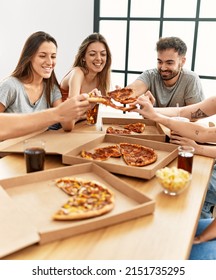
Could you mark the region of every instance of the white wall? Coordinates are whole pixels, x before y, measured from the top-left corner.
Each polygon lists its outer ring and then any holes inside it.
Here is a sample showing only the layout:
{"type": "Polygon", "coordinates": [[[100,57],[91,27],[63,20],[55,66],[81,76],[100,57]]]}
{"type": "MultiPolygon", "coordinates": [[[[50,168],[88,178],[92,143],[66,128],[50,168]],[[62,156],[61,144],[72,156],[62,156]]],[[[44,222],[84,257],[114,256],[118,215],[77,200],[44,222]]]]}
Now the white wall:
{"type": "Polygon", "coordinates": [[[58,45],[57,62],[55,70],[59,81],[68,70],[73,63],[74,57],[80,44],[84,39],[86,37],[93,32],[94,0],[14,0],[0,1],[0,75],[0,80],[11,73],[14,69],[18,60],[23,46],[28,36],[34,32],[41,30],[46,32],[53,36],[57,41],[58,45]]]}

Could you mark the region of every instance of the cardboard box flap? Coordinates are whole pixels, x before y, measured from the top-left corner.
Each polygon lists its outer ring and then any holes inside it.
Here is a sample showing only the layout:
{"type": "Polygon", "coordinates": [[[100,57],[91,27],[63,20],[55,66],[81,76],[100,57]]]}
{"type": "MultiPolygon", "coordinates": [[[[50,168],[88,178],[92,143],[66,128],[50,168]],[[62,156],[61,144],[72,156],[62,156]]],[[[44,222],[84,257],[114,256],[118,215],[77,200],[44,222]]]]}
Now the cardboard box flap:
{"type": "Polygon", "coordinates": [[[33,244],[39,242],[40,238],[35,227],[31,225],[30,220],[21,210],[17,205],[15,205],[12,199],[8,195],[0,185],[0,214],[1,228],[0,233],[1,231],[0,246],[0,257],[2,257],[33,244]]]}
{"type": "MultiPolygon", "coordinates": [[[[63,154],[69,151],[73,148],[85,143],[90,140],[92,140],[100,136],[102,134],[96,134],[98,133],[93,134],[89,134],[87,138],[84,133],[77,133],[69,132],[67,133],[62,130],[58,130],[56,131],[46,131],[30,138],[38,139],[42,139],[45,141],[45,145],[46,153],[49,154],[63,154]]],[[[6,147],[1,149],[2,152],[7,153],[23,153],[23,141],[21,141],[17,143],[6,147]]]]}

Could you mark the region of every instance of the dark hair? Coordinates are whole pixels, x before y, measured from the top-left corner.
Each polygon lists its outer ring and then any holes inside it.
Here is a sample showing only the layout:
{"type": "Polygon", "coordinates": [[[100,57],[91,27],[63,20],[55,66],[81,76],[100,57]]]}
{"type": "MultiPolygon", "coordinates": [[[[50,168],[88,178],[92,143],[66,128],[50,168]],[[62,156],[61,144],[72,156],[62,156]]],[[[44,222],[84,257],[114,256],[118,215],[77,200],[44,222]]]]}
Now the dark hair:
{"type": "MultiPolygon", "coordinates": [[[[57,49],[57,43],[55,39],[50,35],[49,34],[42,31],[38,31],[29,36],[25,43],[20,56],[19,60],[15,69],[12,73],[11,76],[15,77],[21,81],[21,82],[26,81],[30,82],[30,84],[33,80],[33,74],[31,61],[33,57],[36,53],[40,46],[43,42],[52,42],[56,47],[57,49]]],[[[55,84],[59,87],[59,86],[54,70],[53,70],[51,75],[49,79],[44,79],[44,81],[46,85],[46,96],[48,104],[50,105],[50,98],[51,92],[55,84]]]]}
{"type": "Polygon", "coordinates": [[[86,52],[87,49],[90,44],[96,42],[100,42],[104,44],[106,49],[107,57],[106,63],[103,69],[98,75],[99,83],[98,87],[104,94],[109,91],[110,85],[110,75],[111,61],[112,59],[110,50],[106,40],[101,34],[97,33],[94,33],[90,35],[81,43],[77,54],[74,61],[73,66],[74,67],[78,66],[79,67],[83,70],[86,75],[88,72],[84,59],[86,52]]]}
{"type": "Polygon", "coordinates": [[[177,51],[179,55],[182,56],[186,55],[187,50],[187,46],[186,45],[180,38],[176,37],[167,37],[163,38],[160,38],[156,45],[156,50],[158,51],[162,51],[168,49],[175,49],[176,53],[177,51]]]}

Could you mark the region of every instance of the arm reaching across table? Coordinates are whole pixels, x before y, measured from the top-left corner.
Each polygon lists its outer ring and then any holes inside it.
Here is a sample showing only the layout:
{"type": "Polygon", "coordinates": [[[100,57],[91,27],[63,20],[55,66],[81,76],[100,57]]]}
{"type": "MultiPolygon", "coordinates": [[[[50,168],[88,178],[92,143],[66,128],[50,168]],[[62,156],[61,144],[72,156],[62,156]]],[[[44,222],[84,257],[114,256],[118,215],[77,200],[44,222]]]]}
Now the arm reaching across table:
{"type": "Polygon", "coordinates": [[[0,113],[0,123],[1,127],[0,134],[0,140],[5,140],[11,138],[15,138],[21,136],[47,128],[50,125],[60,122],[64,122],[71,121],[79,117],[85,113],[89,106],[89,103],[87,99],[87,94],[84,94],[77,96],[67,100],[56,107],[55,107],[41,111],[36,112],[27,114],[20,114],[0,113]]]}

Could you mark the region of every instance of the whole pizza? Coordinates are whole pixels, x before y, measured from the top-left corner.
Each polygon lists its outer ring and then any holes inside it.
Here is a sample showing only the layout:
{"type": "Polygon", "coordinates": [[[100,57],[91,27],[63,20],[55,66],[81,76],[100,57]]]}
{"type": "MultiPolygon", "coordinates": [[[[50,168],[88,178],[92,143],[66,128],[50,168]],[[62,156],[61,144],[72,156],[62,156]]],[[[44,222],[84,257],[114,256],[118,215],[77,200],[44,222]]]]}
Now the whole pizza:
{"type": "Polygon", "coordinates": [[[98,182],[90,180],[85,180],[80,178],[64,177],[56,180],[56,186],[58,187],[70,196],[67,202],[54,214],[53,219],[58,220],[76,220],[89,218],[99,216],[109,212],[114,208],[114,193],[110,189],[98,182]]]}

